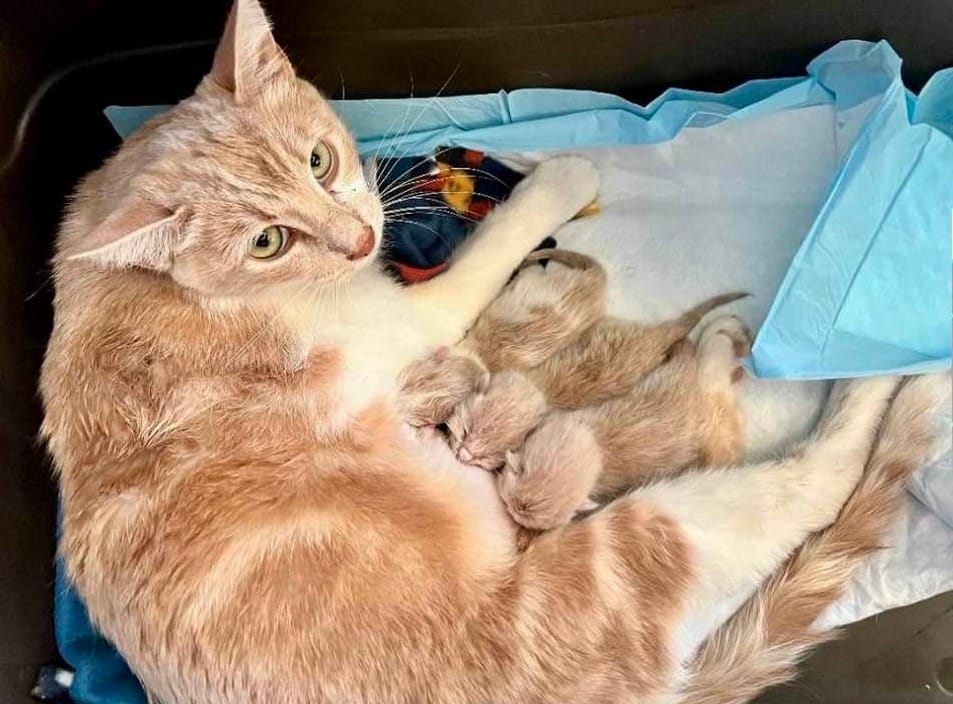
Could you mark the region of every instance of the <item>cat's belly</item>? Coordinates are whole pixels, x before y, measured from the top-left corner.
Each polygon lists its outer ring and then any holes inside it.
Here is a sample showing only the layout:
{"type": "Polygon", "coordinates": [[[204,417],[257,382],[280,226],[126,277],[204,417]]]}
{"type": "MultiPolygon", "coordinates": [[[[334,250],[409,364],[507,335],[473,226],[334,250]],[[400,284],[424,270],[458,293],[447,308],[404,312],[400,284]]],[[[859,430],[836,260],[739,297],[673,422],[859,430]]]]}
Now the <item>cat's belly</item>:
{"type": "Polygon", "coordinates": [[[406,441],[413,446],[414,454],[420,458],[422,470],[430,480],[439,486],[442,493],[454,496],[454,504],[461,512],[469,515],[481,542],[479,549],[489,560],[510,559],[516,548],[517,526],[510,517],[499,495],[495,473],[460,463],[454,455],[441,434],[434,429],[412,429],[408,427],[405,431],[406,441]]]}

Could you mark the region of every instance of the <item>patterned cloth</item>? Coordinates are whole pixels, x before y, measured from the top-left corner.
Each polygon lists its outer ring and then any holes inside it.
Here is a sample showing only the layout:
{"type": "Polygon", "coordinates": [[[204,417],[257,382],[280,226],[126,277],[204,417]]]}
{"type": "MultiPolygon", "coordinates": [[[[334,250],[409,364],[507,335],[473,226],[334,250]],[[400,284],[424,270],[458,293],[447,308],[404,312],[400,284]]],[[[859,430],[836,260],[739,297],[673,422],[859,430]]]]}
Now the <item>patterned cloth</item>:
{"type": "Polygon", "coordinates": [[[505,200],[523,175],[478,151],[462,148],[439,148],[433,156],[380,159],[377,164],[378,186],[388,212],[384,233],[383,255],[399,279],[411,283],[427,280],[445,270],[453,250],[465,239],[496,204],[505,200]]]}

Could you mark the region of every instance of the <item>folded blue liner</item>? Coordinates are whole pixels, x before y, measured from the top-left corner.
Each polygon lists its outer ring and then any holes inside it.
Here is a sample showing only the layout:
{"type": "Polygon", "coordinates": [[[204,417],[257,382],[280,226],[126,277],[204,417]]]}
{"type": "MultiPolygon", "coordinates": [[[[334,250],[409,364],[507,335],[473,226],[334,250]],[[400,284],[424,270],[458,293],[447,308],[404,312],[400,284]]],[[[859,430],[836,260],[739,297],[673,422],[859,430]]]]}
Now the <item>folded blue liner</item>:
{"type": "MultiPolygon", "coordinates": [[[[953,68],[938,72],[916,97],[902,86],[899,57],[886,42],[844,41],[818,56],[808,67],[806,77],[750,81],[722,94],[670,89],[644,108],[614,96],[595,92],[539,89],[470,96],[422,99],[342,101],[335,106],[356,136],[363,155],[409,156],[429,153],[437,146],[463,146],[491,152],[558,150],[600,146],[651,144],[673,139],[684,127],[704,127],[779,111],[828,104],[838,113],[862,107],[869,110],[862,128],[847,151],[814,221],[794,259],[755,342],[750,365],[758,376],[800,379],[849,377],[891,372],[918,373],[950,367],[953,284],[953,68]]],[[[89,623],[85,609],[60,569],[57,580],[56,629],[62,656],[77,670],[71,693],[78,704],[144,704],[145,698],[125,664],[89,623]]],[[[123,138],[168,106],[112,107],[105,112],[123,138]]]]}

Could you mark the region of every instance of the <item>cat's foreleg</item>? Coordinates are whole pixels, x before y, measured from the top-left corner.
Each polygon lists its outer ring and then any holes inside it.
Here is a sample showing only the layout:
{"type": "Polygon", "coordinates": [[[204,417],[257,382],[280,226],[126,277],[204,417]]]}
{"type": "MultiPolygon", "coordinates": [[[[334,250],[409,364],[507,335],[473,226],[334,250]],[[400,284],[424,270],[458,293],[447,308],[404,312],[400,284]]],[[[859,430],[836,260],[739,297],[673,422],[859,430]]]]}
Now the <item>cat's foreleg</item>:
{"type": "Polygon", "coordinates": [[[599,176],[594,164],[583,158],[563,155],[544,162],[518,185],[508,200],[496,208],[459,249],[448,271],[429,281],[413,286],[409,290],[427,325],[434,345],[453,344],[461,340],[480,313],[502,289],[510,276],[528,254],[545,238],[594,200],[598,192],[599,176]]]}

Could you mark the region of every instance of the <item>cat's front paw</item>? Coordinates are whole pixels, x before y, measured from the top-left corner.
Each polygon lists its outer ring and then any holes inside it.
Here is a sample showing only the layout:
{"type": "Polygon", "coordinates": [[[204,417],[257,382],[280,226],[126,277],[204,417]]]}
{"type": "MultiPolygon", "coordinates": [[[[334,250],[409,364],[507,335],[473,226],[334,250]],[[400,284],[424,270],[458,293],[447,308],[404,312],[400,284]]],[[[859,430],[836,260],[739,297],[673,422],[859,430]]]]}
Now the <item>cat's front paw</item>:
{"type": "Polygon", "coordinates": [[[538,202],[537,207],[546,209],[560,223],[568,221],[597,199],[600,183],[600,175],[592,161],[579,156],[565,155],[551,158],[539,164],[532,173],[519,184],[514,192],[515,197],[530,198],[538,202]]]}

